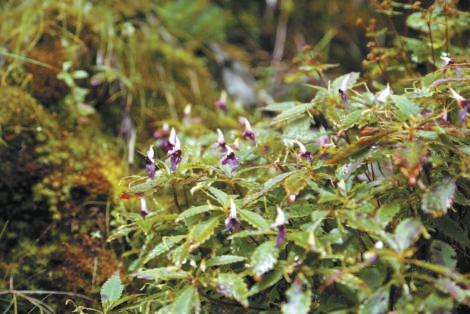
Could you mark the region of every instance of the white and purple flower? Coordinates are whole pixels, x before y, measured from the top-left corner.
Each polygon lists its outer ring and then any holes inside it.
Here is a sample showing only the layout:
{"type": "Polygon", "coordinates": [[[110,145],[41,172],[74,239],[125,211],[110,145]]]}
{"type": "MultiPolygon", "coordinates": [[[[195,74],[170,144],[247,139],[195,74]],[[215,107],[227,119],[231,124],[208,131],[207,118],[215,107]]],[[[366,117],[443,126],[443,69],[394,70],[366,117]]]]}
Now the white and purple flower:
{"type": "Polygon", "coordinates": [[[219,129],[217,129],[218,135],[218,139],[216,143],[214,143],[213,148],[215,149],[220,148],[221,152],[223,153],[227,152],[227,147],[224,136],[221,130],[219,129]]]}
{"type": "Polygon", "coordinates": [[[278,231],[277,234],[277,238],[276,247],[280,247],[284,239],[287,232],[285,225],[285,217],[284,213],[281,208],[277,205],[277,216],[273,224],[271,224],[270,228],[272,229],[276,229],[276,227],[278,231]]]}
{"type": "Polygon", "coordinates": [[[253,131],[249,122],[246,118],[243,118],[241,123],[245,125],[245,129],[242,134],[242,138],[245,139],[250,139],[254,144],[255,142],[255,134],[253,131]]]}
{"type": "Polygon", "coordinates": [[[226,148],[227,150],[225,156],[222,158],[221,163],[222,165],[226,165],[227,164],[231,166],[233,172],[236,170],[239,165],[239,162],[235,155],[235,154],[231,148],[227,145],[226,144],[226,148]]]}
{"type": "Polygon", "coordinates": [[[237,209],[233,199],[231,199],[230,206],[230,212],[229,217],[225,220],[225,224],[226,228],[222,231],[227,231],[232,230],[233,233],[236,233],[240,227],[241,224],[237,217],[237,209]]]}
{"type": "Polygon", "coordinates": [[[168,140],[168,150],[167,154],[171,159],[171,171],[173,172],[175,171],[177,166],[180,162],[182,158],[182,155],[181,144],[178,138],[174,129],[172,128],[169,139],[168,140]]]}

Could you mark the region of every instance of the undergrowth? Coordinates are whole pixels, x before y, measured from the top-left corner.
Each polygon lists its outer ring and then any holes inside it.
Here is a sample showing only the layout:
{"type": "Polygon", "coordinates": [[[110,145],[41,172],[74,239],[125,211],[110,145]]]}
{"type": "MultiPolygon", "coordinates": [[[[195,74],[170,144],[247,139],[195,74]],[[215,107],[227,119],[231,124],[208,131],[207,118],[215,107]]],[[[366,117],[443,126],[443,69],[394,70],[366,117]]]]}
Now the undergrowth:
{"type": "Polygon", "coordinates": [[[209,131],[204,120],[168,121],[168,135],[142,149],[146,165],[141,176],[128,177],[122,182],[126,189],[120,196],[125,208],[119,215],[121,223],[108,240],[125,241],[131,245],[125,260],[134,287],[142,287],[131,303],[128,299],[134,291],[126,291],[123,303],[120,292],[104,286],[101,294],[105,313],[113,307],[120,312],[159,313],[225,312],[346,313],[437,313],[464,310],[470,306],[468,263],[470,244],[468,238],[470,178],[468,117],[469,75],[468,52],[459,46],[461,35],[468,31],[468,13],[457,10],[454,1],[437,1],[426,9],[418,3],[403,4],[393,1],[373,2],[385,17],[406,13],[406,27],[414,31],[414,38],[398,32],[396,27],[376,29],[374,20],[361,22],[370,39],[368,56],[364,63],[364,73],[347,73],[333,80],[327,79],[328,69],[335,66],[317,61],[319,54],[307,46],[295,61],[301,74],[310,80],[315,97],[308,103],[292,101],[272,104],[262,109],[275,115],[273,119],[261,118],[256,121],[218,111],[219,124],[209,131]]]}

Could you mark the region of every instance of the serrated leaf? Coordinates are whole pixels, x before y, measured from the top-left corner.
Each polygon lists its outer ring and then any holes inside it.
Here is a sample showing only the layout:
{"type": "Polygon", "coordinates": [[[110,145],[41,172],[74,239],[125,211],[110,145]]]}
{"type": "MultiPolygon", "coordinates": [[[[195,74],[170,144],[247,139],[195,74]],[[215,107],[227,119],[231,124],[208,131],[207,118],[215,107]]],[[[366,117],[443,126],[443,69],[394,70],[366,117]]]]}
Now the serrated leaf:
{"type": "Polygon", "coordinates": [[[391,95],[392,100],[398,110],[394,112],[394,116],[400,121],[405,121],[409,119],[410,117],[414,117],[418,115],[420,110],[419,106],[404,96],[402,95],[391,95]]]}
{"type": "Polygon", "coordinates": [[[210,219],[206,221],[201,222],[192,228],[189,234],[189,238],[190,250],[192,250],[200,245],[207,240],[210,236],[214,234],[214,229],[218,226],[219,222],[219,216],[210,219]]]}
{"type": "Polygon", "coordinates": [[[320,208],[321,207],[315,204],[295,204],[290,206],[289,207],[289,218],[294,218],[303,217],[311,215],[314,211],[320,208]]]}
{"type": "Polygon", "coordinates": [[[247,294],[247,296],[251,296],[260,292],[274,285],[282,279],[283,271],[283,269],[278,267],[271,272],[268,273],[263,276],[261,280],[253,285],[250,289],[247,294]]]}
{"type": "Polygon", "coordinates": [[[325,272],[328,276],[322,288],[323,289],[334,282],[337,282],[350,287],[356,290],[369,294],[371,293],[371,291],[367,284],[360,278],[353,274],[352,274],[350,270],[328,270],[325,272]]]}
{"type": "Polygon", "coordinates": [[[160,280],[181,279],[185,279],[190,278],[190,274],[176,267],[172,266],[167,266],[169,267],[164,267],[145,270],[140,270],[132,274],[132,276],[142,279],[159,281],[160,280]]]}
{"type": "Polygon", "coordinates": [[[389,302],[390,290],[388,285],[380,287],[362,303],[360,307],[359,314],[368,314],[387,313],[389,308],[389,302]]]}
{"type": "Polygon", "coordinates": [[[233,255],[221,255],[223,256],[218,256],[210,259],[206,261],[205,265],[207,266],[205,267],[217,266],[235,263],[240,262],[245,260],[245,257],[233,255]]]}
{"type": "Polygon", "coordinates": [[[361,108],[360,110],[356,110],[351,112],[352,113],[348,113],[342,123],[342,128],[348,128],[352,127],[361,120],[363,112],[363,111],[361,108]]]}
{"type": "Polygon", "coordinates": [[[190,242],[186,241],[185,242],[174,250],[171,255],[171,258],[174,264],[179,267],[184,263],[189,255],[189,243],[190,242]]]}
{"type": "Polygon", "coordinates": [[[288,177],[298,172],[304,172],[302,171],[293,171],[291,172],[283,173],[272,178],[265,182],[262,189],[260,191],[250,194],[249,194],[243,199],[243,203],[242,207],[249,205],[259,198],[270,192],[273,189],[280,184],[288,177]]]}
{"type": "Polygon", "coordinates": [[[228,239],[241,238],[246,237],[250,237],[263,235],[270,234],[275,234],[275,232],[270,230],[269,231],[259,230],[245,230],[233,234],[228,237],[228,239]]]}
{"type": "Polygon", "coordinates": [[[294,101],[286,101],[288,102],[283,102],[270,104],[262,108],[262,110],[267,111],[284,111],[292,108],[301,103],[294,101]]]}
{"type": "Polygon", "coordinates": [[[453,248],[448,244],[439,240],[433,240],[430,249],[431,256],[433,261],[438,264],[444,266],[448,267],[450,269],[455,269],[457,263],[456,254],[453,248]]]}
{"type": "Polygon", "coordinates": [[[137,229],[137,225],[134,224],[133,226],[124,226],[120,227],[116,230],[111,233],[107,240],[109,242],[124,236],[126,236],[131,232],[137,229]]]}
{"type": "Polygon", "coordinates": [[[162,242],[159,244],[153,249],[148,253],[143,263],[145,264],[146,263],[151,260],[157,256],[162,254],[168,251],[175,245],[187,236],[182,235],[178,236],[162,237],[162,242]]]}
{"type": "Polygon", "coordinates": [[[148,179],[143,183],[132,186],[129,189],[129,193],[136,194],[142,193],[153,190],[158,186],[168,181],[168,177],[164,175],[163,175],[162,171],[157,171],[154,178],[150,180],[151,179],[148,179]]]}
{"type": "Polygon", "coordinates": [[[448,208],[452,205],[454,200],[456,189],[456,184],[454,179],[450,178],[444,178],[427,188],[423,195],[422,200],[422,205],[421,207],[424,212],[431,215],[434,218],[442,216],[446,213],[448,208]]]}
{"type": "Polygon", "coordinates": [[[285,110],[280,114],[274,118],[273,122],[279,122],[281,121],[290,119],[301,115],[306,114],[307,111],[313,108],[314,104],[310,103],[303,103],[289,109],[285,110]]]}
{"type": "Polygon", "coordinates": [[[288,300],[287,303],[282,305],[282,314],[289,314],[294,313],[298,314],[303,313],[309,313],[311,304],[311,289],[303,289],[304,284],[302,280],[296,278],[289,289],[285,292],[288,300]]]}
{"type": "Polygon", "coordinates": [[[399,202],[395,202],[391,201],[393,202],[387,202],[382,205],[379,209],[377,215],[378,220],[382,228],[385,228],[397,213],[399,212],[400,208],[400,204],[399,202]]]}
{"type": "Polygon", "coordinates": [[[215,285],[216,291],[226,297],[236,300],[246,308],[248,307],[247,288],[246,284],[242,278],[238,275],[233,273],[225,273],[219,275],[215,281],[215,285]]]}
{"type": "Polygon", "coordinates": [[[103,309],[104,308],[106,309],[111,307],[114,303],[120,299],[124,287],[118,274],[115,274],[109,278],[103,285],[100,292],[103,309]]]}
{"type": "Polygon", "coordinates": [[[400,253],[402,253],[405,251],[413,244],[418,240],[421,235],[427,235],[425,228],[419,220],[415,218],[409,218],[404,220],[396,227],[394,236],[397,246],[395,249],[400,253]]]}
{"type": "Polygon", "coordinates": [[[279,251],[276,247],[276,241],[266,241],[257,248],[253,253],[250,263],[251,269],[256,281],[259,281],[263,275],[273,269],[278,257],[279,251]]]}
{"type": "Polygon", "coordinates": [[[212,195],[219,204],[224,207],[228,205],[230,201],[231,197],[230,197],[224,192],[220,190],[213,187],[209,187],[208,189],[212,195]]]}
{"type": "Polygon", "coordinates": [[[241,219],[247,222],[254,227],[264,231],[269,230],[270,226],[269,225],[263,217],[256,213],[248,210],[239,209],[238,212],[240,219],[241,219]]]}
{"type": "Polygon", "coordinates": [[[293,176],[290,176],[284,180],[283,185],[285,191],[287,195],[295,195],[299,193],[306,185],[306,183],[302,176],[295,175],[291,175],[293,176]]]}
{"type": "Polygon", "coordinates": [[[189,314],[199,312],[200,305],[199,296],[197,289],[193,286],[188,286],[184,291],[180,293],[180,295],[177,299],[173,304],[172,309],[172,313],[177,314],[189,314]]]}
{"type": "Polygon", "coordinates": [[[203,213],[208,212],[214,210],[222,210],[221,208],[212,206],[210,205],[203,205],[199,206],[191,207],[190,209],[186,210],[180,214],[176,220],[176,222],[178,222],[190,217],[203,213]]]}
{"type": "Polygon", "coordinates": [[[470,305],[470,294],[468,291],[463,289],[453,281],[447,278],[443,277],[439,277],[436,282],[436,287],[443,292],[448,294],[457,300],[461,303],[463,303],[467,305],[470,305]]]}
{"type": "Polygon", "coordinates": [[[350,157],[366,152],[371,146],[377,143],[384,137],[391,133],[384,131],[377,134],[369,136],[362,136],[359,140],[340,150],[337,155],[330,159],[324,162],[327,164],[337,164],[342,162],[346,162],[350,157]]]}

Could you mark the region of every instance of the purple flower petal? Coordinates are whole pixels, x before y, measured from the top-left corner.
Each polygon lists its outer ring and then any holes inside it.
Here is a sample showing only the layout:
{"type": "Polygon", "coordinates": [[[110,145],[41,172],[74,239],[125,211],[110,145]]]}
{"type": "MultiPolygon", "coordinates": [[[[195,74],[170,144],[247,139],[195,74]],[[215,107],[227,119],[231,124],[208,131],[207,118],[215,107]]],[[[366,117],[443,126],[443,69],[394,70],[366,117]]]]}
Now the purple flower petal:
{"type": "Polygon", "coordinates": [[[226,103],[227,95],[225,91],[223,91],[219,100],[217,100],[214,104],[215,107],[220,109],[225,112],[223,113],[228,113],[228,107],[226,103]]]}
{"type": "Polygon", "coordinates": [[[239,165],[239,162],[231,148],[228,145],[227,147],[227,154],[222,158],[221,163],[222,165],[226,165],[227,164],[231,166],[233,172],[236,170],[239,165]]]}
{"type": "Polygon", "coordinates": [[[182,158],[181,144],[174,130],[172,128],[168,142],[169,149],[167,155],[171,157],[171,171],[175,171],[177,166],[180,162],[182,158]]]}
{"type": "Polygon", "coordinates": [[[470,103],[469,101],[466,101],[464,105],[463,104],[462,109],[460,115],[460,123],[464,122],[467,116],[469,103],[470,103]]]}
{"type": "Polygon", "coordinates": [[[225,223],[226,227],[223,231],[225,232],[230,230],[233,228],[232,232],[235,233],[239,230],[241,224],[239,220],[236,218],[230,218],[230,217],[226,219],[225,223]]]}
{"type": "Polygon", "coordinates": [[[148,177],[153,180],[155,172],[156,169],[154,157],[154,151],[152,146],[150,146],[148,153],[147,151],[147,155],[145,158],[146,165],[146,169],[148,173],[148,177]]]}
{"type": "Polygon", "coordinates": [[[277,237],[276,247],[280,247],[282,243],[283,242],[286,235],[287,231],[285,227],[286,226],[281,226],[277,228],[279,229],[278,230],[277,237]]]}
{"type": "Polygon", "coordinates": [[[180,162],[182,158],[182,154],[181,150],[177,150],[171,154],[171,171],[173,172],[176,170],[177,166],[180,162]]]}
{"type": "Polygon", "coordinates": [[[146,169],[148,173],[148,177],[151,179],[155,178],[154,177],[155,172],[156,168],[156,167],[154,163],[147,163],[146,165],[146,169]]]}
{"type": "Polygon", "coordinates": [[[222,231],[227,231],[232,229],[234,226],[233,233],[236,233],[240,227],[241,223],[240,222],[237,218],[237,209],[233,200],[234,199],[231,199],[230,214],[228,218],[227,218],[225,222],[226,228],[222,231]]]}
{"type": "Polygon", "coordinates": [[[245,129],[243,133],[242,134],[242,138],[244,139],[248,138],[249,139],[253,142],[255,142],[255,133],[251,130],[245,129]]]}
{"type": "Polygon", "coordinates": [[[339,89],[338,92],[340,93],[341,97],[341,98],[343,101],[344,102],[347,104],[348,104],[347,94],[345,90],[344,92],[342,89],[339,89]]]}
{"type": "Polygon", "coordinates": [[[283,211],[279,208],[281,207],[277,206],[277,216],[275,222],[269,227],[272,229],[278,228],[277,236],[277,240],[276,247],[279,247],[282,243],[284,239],[287,232],[286,228],[285,227],[285,217],[283,211]]]}
{"type": "Polygon", "coordinates": [[[245,129],[242,134],[242,138],[245,139],[249,139],[255,143],[255,134],[253,131],[249,122],[245,117],[244,119],[243,117],[242,122],[245,126],[245,129]]]}
{"type": "Polygon", "coordinates": [[[226,144],[223,133],[222,132],[220,129],[217,129],[218,134],[218,138],[217,142],[213,145],[213,148],[220,148],[222,153],[228,152],[227,151],[226,144]]]}

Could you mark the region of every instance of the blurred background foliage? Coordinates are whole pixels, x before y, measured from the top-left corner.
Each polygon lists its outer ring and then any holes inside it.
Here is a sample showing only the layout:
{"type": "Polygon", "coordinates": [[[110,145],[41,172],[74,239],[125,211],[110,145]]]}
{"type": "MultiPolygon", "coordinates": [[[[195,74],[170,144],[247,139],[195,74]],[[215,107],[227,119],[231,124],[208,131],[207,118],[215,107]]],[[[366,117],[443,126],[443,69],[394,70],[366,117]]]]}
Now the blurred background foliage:
{"type": "MultiPolygon", "coordinates": [[[[338,65],[329,73],[336,75],[352,71],[364,71],[363,64],[369,52],[367,44],[371,36],[386,46],[395,37],[389,34],[367,32],[357,19],[368,25],[382,8],[377,1],[357,0],[298,1],[162,0],[115,1],[107,0],[67,0],[61,1],[7,0],[0,3],[0,79],[0,275],[0,290],[16,289],[72,291],[90,296],[98,291],[97,287],[117,269],[119,254],[125,251],[126,243],[110,244],[105,241],[113,225],[114,209],[124,205],[116,203],[120,178],[135,173],[144,166],[144,160],[133,156],[135,150],[144,150],[155,131],[162,132],[165,121],[178,121],[190,117],[201,117],[206,128],[213,128],[221,118],[213,106],[224,86],[223,71],[230,67],[257,93],[258,106],[288,99],[311,100],[312,90],[293,83],[306,82],[306,76],[296,76],[296,67],[291,61],[308,43],[319,62],[338,65]]],[[[232,93],[228,101],[239,105],[238,110],[259,116],[260,112],[232,93]]],[[[377,18],[376,31],[400,20],[400,16],[391,15],[389,20],[377,18]]],[[[371,81],[381,77],[375,63],[364,68],[371,81]]],[[[420,31],[409,27],[402,20],[397,33],[420,31]]],[[[12,306],[9,300],[0,298],[0,308],[12,306]]],[[[460,9],[468,9],[468,2],[459,0],[460,9]]],[[[51,302],[58,311],[64,302],[51,302]]],[[[422,60],[421,67],[429,67],[429,60],[422,60]]],[[[415,45],[414,53],[419,57],[419,45],[415,45]]],[[[423,1],[424,8],[434,1],[423,1]]],[[[463,48],[467,42],[458,42],[463,48]]]]}

